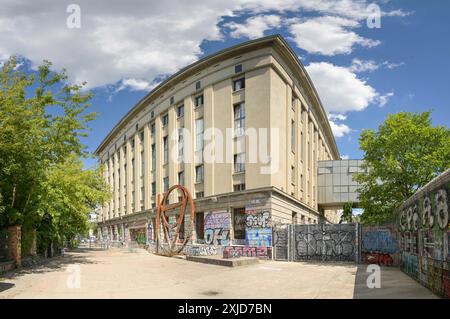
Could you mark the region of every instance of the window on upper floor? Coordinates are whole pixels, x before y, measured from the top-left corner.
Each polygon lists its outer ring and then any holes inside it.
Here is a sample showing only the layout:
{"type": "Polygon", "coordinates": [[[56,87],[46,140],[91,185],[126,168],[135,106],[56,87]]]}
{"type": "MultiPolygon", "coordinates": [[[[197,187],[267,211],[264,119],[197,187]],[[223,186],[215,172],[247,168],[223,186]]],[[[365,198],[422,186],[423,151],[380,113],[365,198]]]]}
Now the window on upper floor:
{"type": "Polygon", "coordinates": [[[242,103],[236,104],[234,106],[234,128],[235,136],[238,137],[244,135],[245,131],[245,104],[243,101],[242,103]]]}
{"type": "Polygon", "coordinates": [[[233,186],[233,190],[236,192],[243,191],[245,190],[245,185],[244,183],[242,184],[236,184],[233,186]]]}
{"type": "Polygon", "coordinates": [[[196,183],[200,183],[204,181],[204,167],[203,165],[199,165],[195,167],[196,177],[196,183]]]}
{"type": "Polygon", "coordinates": [[[177,107],[177,117],[179,118],[184,116],[184,105],[181,105],[177,107]]]}
{"type": "Polygon", "coordinates": [[[291,123],[291,152],[294,153],[295,153],[296,135],[296,124],[294,120],[292,120],[291,123]]]}
{"type": "Polygon", "coordinates": [[[199,95],[194,98],[194,104],[196,108],[203,106],[204,102],[204,98],[203,94],[199,95]]]}
{"type": "Polygon", "coordinates": [[[244,172],[245,170],[245,153],[234,154],[234,172],[237,173],[244,172]]]}
{"type": "Polygon", "coordinates": [[[241,79],[234,80],[233,83],[233,91],[235,92],[245,88],[245,78],[239,78],[241,79]]]}
{"type": "Polygon", "coordinates": [[[183,185],[185,184],[184,171],[180,171],[179,173],[178,171],[178,183],[179,185],[183,185]]]}
{"type": "Polygon", "coordinates": [[[195,123],[196,137],[195,151],[199,151],[203,150],[204,134],[203,136],[204,130],[204,122],[203,118],[199,118],[201,119],[197,119],[195,123]]]}
{"type": "Polygon", "coordinates": [[[162,116],[162,125],[163,127],[168,125],[169,121],[169,117],[168,114],[166,114],[162,116]]]}
{"type": "Polygon", "coordinates": [[[163,164],[168,164],[169,158],[169,145],[168,136],[165,136],[163,139],[163,164]]]}

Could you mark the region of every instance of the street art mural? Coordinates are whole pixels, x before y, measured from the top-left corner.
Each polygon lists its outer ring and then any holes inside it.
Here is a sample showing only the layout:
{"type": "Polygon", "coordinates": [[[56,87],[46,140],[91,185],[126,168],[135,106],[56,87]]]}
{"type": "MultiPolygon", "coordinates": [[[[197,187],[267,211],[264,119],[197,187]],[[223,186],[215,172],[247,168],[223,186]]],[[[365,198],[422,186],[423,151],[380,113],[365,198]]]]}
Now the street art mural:
{"type": "Polygon", "coordinates": [[[362,261],[371,264],[376,264],[388,266],[397,265],[399,258],[398,250],[399,252],[396,227],[394,226],[383,226],[379,227],[362,227],[362,243],[361,245],[362,261]]]}
{"type": "Polygon", "coordinates": [[[295,252],[294,257],[297,260],[324,260],[347,261],[357,261],[358,259],[356,238],[358,226],[355,224],[343,224],[341,225],[293,225],[294,229],[295,252]]]}
{"type": "Polygon", "coordinates": [[[450,256],[449,252],[450,246],[449,214],[450,184],[450,170],[449,170],[430,183],[405,202],[398,210],[399,246],[401,257],[400,265],[402,270],[435,293],[450,299],[449,282],[450,256]]]}
{"type": "Polygon", "coordinates": [[[263,247],[267,247],[272,245],[272,228],[262,228],[248,229],[247,227],[246,232],[246,241],[245,239],[246,246],[263,247]]]}
{"type": "Polygon", "coordinates": [[[230,239],[231,215],[228,211],[220,211],[218,212],[210,212],[205,214],[204,223],[204,233],[205,243],[209,245],[216,245],[225,246],[229,245],[230,239]]]}
{"type": "Polygon", "coordinates": [[[229,246],[224,248],[223,254],[223,258],[229,258],[252,257],[256,257],[260,259],[271,259],[272,257],[272,247],[259,247],[239,246],[229,246]]]}
{"type": "Polygon", "coordinates": [[[265,207],[259,207],[255,205],[251,204],[246,206],[245,213],[246,218],[245,241],[245,246],[261,247],[265,247],[272,246],[272,232],[271,213],[269,209],[265,207]]]}

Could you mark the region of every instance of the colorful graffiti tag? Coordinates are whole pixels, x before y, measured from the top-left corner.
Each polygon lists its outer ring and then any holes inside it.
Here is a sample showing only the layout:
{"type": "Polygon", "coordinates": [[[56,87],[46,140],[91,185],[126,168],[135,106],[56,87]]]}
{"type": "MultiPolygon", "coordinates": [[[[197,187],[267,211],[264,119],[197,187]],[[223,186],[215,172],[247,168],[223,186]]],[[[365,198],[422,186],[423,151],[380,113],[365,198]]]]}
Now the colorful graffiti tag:
{"type": "Polygon", "coordinates": [[[256,257],[262,259],[271,259],[272,257],[272,247],[259,247],[239,246],[229,246],[224,248],[223,254],[223,258],[229,258],[252,257],[256,257]]]}
{"type": "Polygon", "coordinates": [[[364,227],[362,231],[362,242],[361,249],[363,262],[370,264],[376,264],[388,266],[391,266],[398,262],[398,253],[399,249],[398,245],[397,234],[394,230],[389,227],[382,227],[366,228],[364,227]]]}
{"type": "Polygon", "coordinates": [[[189,256],[210,256],[217,255],[218,253],[218,248],[214,246],[208,245],[187,245],[184,250],[184,253],[189,256]]]}
{"type": "Polygon", "coordinates": [[[251,229],[247,228],[246,231],[246,238],[245,242],[247,246],[262,247],[267,247],[272,245],[272,228],[259,228],[251,229]]]}
{"type": "Polygon", "coordinates": [[[247,205],[246,208],[246,228],[245,245],[255,247],[267,247],[272,245],[271,211],[264,207],[257,207],[253,205],[247,205]]]}
{"type": "Polygon", "coordinates": [[[401,253],[401,269],[406,273],[437,294],[445,297],[450,298],[448,283],[450,264],[449,198],[450,190],[450,170],[449,170],[417,193],[403,204],[398,211],[398,222],[400,233],[399,242],[399,246],[401,253]]]}
{"type": "Polygon", "coordinates": [[[230,236],[231,216],[230,212],[222,211],[220,212],[210,212],[205,215],[204,226],[204,233],[205,243],[209,245],[218,245],[225,246],[229,244],[230,236]]]}

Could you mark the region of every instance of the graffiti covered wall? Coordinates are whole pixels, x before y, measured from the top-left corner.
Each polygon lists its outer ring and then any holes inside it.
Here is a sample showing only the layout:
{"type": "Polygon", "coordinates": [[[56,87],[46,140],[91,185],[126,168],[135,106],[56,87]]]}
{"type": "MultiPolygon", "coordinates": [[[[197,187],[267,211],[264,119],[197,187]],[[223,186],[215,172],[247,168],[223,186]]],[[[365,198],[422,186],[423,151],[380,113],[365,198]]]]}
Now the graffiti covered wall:
{"type": "Polygon", "coordinates": [[[204,223],[204,233],[205,243],[209,245],[216,245],[225,246],[229,245],[230,239],[231,218],[231,214],[226,211],[221,211],[217,212],[210,212],[205,214],[204,223]]]}
{"type": "Polygon", "coordinates": [[[357,239],[358,225],[354,224],[323,224],[321,225],[292,225],[294,233],[293,242],[294,240],[294,250],[292,254],[294,260],[315,260],[354,261],[358,261],[358,244],[357,239]]]}
{"type": "Polygon", "coordinates": [[[271,211],[263,207],[259,207],[252,205],[248,205],[245,212],[246,214],[246,225],[245,234],[246,238],[245,243],[246,246],[259,247],[267,247],[272,246],[272,238],[271,215],[271,211]]]}
{"type": "Polygon", "coordinates": [[[362,261],[369,264],[376,264],[388,266],[399,265],[399,259],[398,234],[396,224],[391,226],[372,227],[362,226],[362,240],[361,247],[362,261]]]}
{"type": "Polygon", "coordinates": [[[400,259],[401,269],[406,273],[437,294],[445,297],[450,298],[450,280],[449,227],[450,170],[431,182],[403,204],[398,211],[398,215],[400,259]]]}

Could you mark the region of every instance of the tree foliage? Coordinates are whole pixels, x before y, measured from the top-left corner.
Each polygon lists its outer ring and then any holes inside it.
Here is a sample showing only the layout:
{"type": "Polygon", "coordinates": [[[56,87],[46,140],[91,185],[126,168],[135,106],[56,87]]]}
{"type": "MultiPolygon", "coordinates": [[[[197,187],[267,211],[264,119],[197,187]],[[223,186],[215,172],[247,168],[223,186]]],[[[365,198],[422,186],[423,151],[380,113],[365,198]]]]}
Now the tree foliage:
{"type": "Polygon", "coordinates": [[[383,222],[392,218],[395,210],[400,204],[411,196],[420,188],[450,167],[450,131],[447,127],[438,126],[434,127],[431,122],[431,112],[416,113],[403,112],[387,116],[389,117],[379,127],[377,132],[369,129],[362,132],[359,141],[360,147],[364,152],[364,163],[365,173],[359,173],[355,178],[360,184],[360,203],[364,211],[361,217],[362,223],[374,224],[383,222]]]}
{"type": "Polygon", "coordinates": [[[15,224],[30,226],[46,231],[41,237],[47,236],[52,239],[66,234],[70,236],[73,232],[83,228],[85,221],[80,215],[99,204],[105,199],[105,186],[99,170],[84,170],[80,159],[88,155],[86,148],[80,141],[81,137],[87,136],[89,122],[95,118],[95,114],[87,111],[93,93],[83,90],[84,83],[80,85],[67,84],[67,76],[64,69],[60,72],[51,72],[51,62],[44,61],[36,72],[28,74],[18,68],[17,59],[13,57],[4,63],[0,71],[0,204],[3,208],[0,212],[0,228],[15,224]]]}
{"type": "Polygon", "coordinates": [[[343,208],[343,212],[341,218],[341,223],[345,222],[350,223],[354,222],[353,221],[353,203],[351,202],[349,202],[345,204],[343,208]]]}

